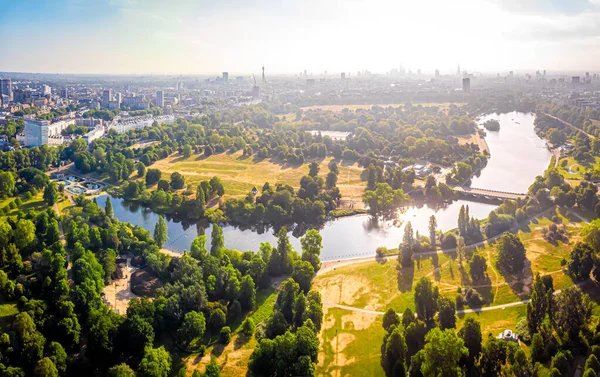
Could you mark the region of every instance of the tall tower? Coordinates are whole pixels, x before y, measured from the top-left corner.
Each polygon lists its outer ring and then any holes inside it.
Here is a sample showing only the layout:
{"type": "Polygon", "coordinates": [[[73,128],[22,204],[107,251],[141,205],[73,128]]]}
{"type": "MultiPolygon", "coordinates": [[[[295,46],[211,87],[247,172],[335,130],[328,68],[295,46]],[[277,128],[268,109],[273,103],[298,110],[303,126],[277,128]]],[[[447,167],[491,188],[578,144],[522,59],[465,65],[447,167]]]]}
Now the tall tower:
{"type": "Polygon", "coordinates": [[[265,86],[266,84],[265,72],[265,68],[263,65],[262,68],[262,81],[265,86]]]}
{"type": "Polygon", "coordinates": [[[460,65],[457,66],[457,71],[456,75],[459,76],[461,75],[460,65]]]}

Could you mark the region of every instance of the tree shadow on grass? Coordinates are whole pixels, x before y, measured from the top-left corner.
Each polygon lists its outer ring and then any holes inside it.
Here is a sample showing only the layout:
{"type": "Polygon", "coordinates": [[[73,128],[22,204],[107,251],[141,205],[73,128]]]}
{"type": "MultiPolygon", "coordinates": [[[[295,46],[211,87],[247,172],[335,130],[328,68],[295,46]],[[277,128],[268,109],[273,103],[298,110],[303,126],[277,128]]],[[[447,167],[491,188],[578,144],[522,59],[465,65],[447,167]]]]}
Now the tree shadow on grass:
{"type": "Polygon", "coordinates": [[[251,337],[248,337],[243,334],[239,333],[237,337],[234,342],[234,350],[237,350],[244,346],[244,345],[248,343],[251,337]]]}
{"type": "Polygon", "coordinates": [[[481,296],[485,303],[491,304],[494,299],[494,294],[491,280],[487,274],[484,277],[484,278],[473,281],[474,290],[481,296]]]}
{"type": "Polygon", "coordinates": [[[358,160],[352,160],[342,159],[338,164],[345,167],[354,165],[357,161],[358,160]]]}
{"type": "Polygon", "coordinates": [[[398,284],[398,288],[402,293],[412,291],[412,287],[414,278],[414,267],[402,268],[398,264],[397,268],[398,284]]]}

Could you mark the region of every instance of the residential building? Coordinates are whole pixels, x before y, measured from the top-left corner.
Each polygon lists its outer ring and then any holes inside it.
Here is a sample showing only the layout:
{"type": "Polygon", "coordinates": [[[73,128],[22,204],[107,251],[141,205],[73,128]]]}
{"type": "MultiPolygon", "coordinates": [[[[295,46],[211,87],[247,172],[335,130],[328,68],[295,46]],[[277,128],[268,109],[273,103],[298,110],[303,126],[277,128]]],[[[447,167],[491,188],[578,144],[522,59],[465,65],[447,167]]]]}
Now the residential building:
{"type": "Polygon", "coordinates": [[[51,94],[51,87],[45,84],[44,83],[41,87],[41,95],[44,96],[50,96],[51,94]]]}
{"type": "Polygon", "coordinates": [[[102,93],[102,98],[101,105],[104,107],[108,107],[110,100],[111,102],[112,96],[112,91],[110,90],[104,90],[102,93]]]}
{"type": "Polygon", "coordinates": [[[175,122],[175,117],[171,115],[153,116],[151,115],[145,115],[141,116],[132,117],[116,119],[109,127],[115,129],[117,133],[122,133],[127,132],[132,129],[136,129],[148,127],[152,125],[155,121],[159,124],[165,123],[166,124],[171,124],[175,122]]]}
{"type": "Polygon", "coordinates": [[[24,122],[25,124],[25,146],[57,145],[64,143],[64,138],[61,134],[63,130],[67,128],[71,124],[75,123],[75,118],[68,118],[56,121],[42,120],[31,118],[25,118],[24,122]]]}

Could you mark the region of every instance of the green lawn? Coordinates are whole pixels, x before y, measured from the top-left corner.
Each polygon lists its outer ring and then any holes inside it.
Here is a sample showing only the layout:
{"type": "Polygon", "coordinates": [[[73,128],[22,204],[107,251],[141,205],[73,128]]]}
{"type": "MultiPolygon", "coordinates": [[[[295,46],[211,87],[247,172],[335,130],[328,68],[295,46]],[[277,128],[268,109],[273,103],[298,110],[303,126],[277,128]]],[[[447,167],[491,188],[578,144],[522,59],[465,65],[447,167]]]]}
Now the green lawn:
{"type": "MultiPolygon", "coordinates": [[[[187,184],[197,185],[201,180],[208,180],[214,176],[218,176],[223,182],[227,196],[240,196],[245,195],[254,187],[261,188],[266,181],[273,185],[277,183],[283,183],[298,188],[301,177],[308,174],[308,162],[300,166],[291,166],[279,164],[268,159],[258,160],[253,157],[247,158],[242,156],[242,151],[231,154],[224,153],[211,155],[208,159],[202,155],[193,155],[188,158],[184,158],[180,155],[173,155],[165,159],[158,161],[148,168],[160,169],[163,173],[163,179],[168,179],[171,174],[176,171],[184,175],[187,184]]],[[[363,169],[356,164],[349,165],[337,163],[340,170],[337,184],[344,197],[361,197],[366,184],[360,177],[363,169]]],[[[319,175],[325,178],[329,170],[327,166],[331,158],[326,158],[319,161],[320,165],[319,175]]]]}

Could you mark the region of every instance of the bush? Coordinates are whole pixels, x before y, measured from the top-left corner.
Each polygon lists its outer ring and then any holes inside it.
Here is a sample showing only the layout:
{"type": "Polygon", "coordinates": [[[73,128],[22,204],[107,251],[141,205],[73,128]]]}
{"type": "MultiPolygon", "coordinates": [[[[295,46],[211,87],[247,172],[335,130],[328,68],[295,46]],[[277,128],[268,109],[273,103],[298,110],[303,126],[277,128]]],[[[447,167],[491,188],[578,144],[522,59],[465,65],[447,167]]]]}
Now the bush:
{"type": "Polygon", "coordinates": [[[600,363],[597,358],[594,354],[591,354],[586,361],[585,366],[585,370],[592,369],[597,373],[598,372],[600,372],[600,363]]]}
{"type": "Polygon", "coordinates": [[[377,257],[383,257],[388,253],[388,249],[389,248],[381,246],[383,247],[379,247],[376,249],[376,253],[377,257]]]}
{"type": "Polygon", "coordinates": [[[454,234],[447,234],[449,235],[445,235],[441,241],[441,245],[442,249],[448,249],[455,248],[457,244],[457,242],[456,238],[454,234]]]}
{"type": "Polygon", "coordinates": [[[564,353],[560,352],[559,352],[552,358],[551,363],[551,368],[555,368],[560,371],[561,375],[566,373],[569,366],[569,361],[567,357],[564,353]]]}
{"type": "Polygon", "coordinates": [[[229,326],[225,326],[220,330],[219,341],[223,344],[228,344],[231,340],[231,330],[229,326]]]}
{"type": "Polygon", "coordinates": [[[246,318],[242,324],[242,327],[241,331],[245,336],[250,337],[252,336],[255,330],[256,326],[253,319],[251,318],[246,318]]]}
{"type": "Polygon", "coordinates": [[[456,308],[457,310],[461,310],[464,309],[465,303],[466,303],[465,300],[464,296],[460,295],[459,294],[456,298],[456,308]]]}
{"type": "Polygon", "coordinates": [[[528,326],[528,321],[525,317],[517,323],[516,328],[516,332],[518,336],[519,339],[528,344],[531,340],[531,337],[528,326]]]}

